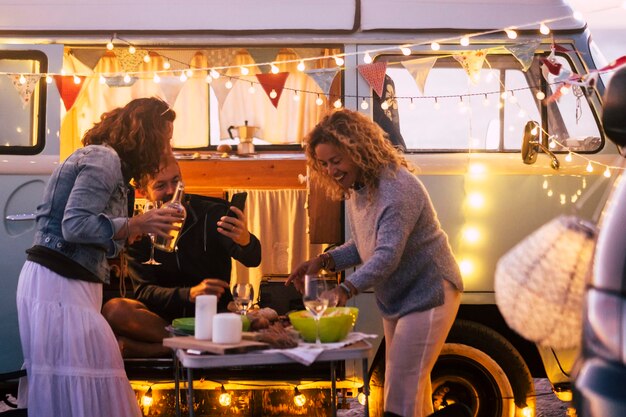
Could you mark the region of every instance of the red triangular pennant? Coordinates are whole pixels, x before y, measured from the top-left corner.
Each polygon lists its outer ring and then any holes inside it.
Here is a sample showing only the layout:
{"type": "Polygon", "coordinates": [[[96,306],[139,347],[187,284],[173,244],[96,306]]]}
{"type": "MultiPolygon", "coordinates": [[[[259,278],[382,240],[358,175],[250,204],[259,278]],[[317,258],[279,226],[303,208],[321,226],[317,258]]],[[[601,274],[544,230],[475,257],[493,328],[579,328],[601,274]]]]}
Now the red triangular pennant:
{"type": "Polygon", "coordinates": [[[275,108],[277,108],[285,83],[289,74],[288,72],[281,72],[276,74],[271,73],[263,74],[256,74],[257,79],[270,99],[275,108]]]}
{"type": "Polygon", "coordinates": [[[66,110],[70,109],[74,103],[83,85],[86,78],[85,76],[65,75],[67,76],[59,75],[54,75],[55,82],[60,95],[63,102],[66,110]],[[80,83],[75,83],[75,77],[80,78],[80,83]]]}
{"type": "Polygon", "coordinates": [[[370,86],[378,95],[380,98],[382,95],[383,88],[387,64],[384,60],[376,63],[360,65],[357,68],[361,76],[367,81],[370,86]]]}

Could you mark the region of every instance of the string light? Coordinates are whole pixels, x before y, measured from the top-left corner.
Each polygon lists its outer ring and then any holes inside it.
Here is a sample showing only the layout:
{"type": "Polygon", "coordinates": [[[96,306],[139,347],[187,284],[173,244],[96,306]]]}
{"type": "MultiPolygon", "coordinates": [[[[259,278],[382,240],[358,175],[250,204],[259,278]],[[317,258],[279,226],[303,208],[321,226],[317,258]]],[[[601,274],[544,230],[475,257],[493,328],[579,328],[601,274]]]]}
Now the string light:
{"type": "Polygon", "coordinates": [[[504,30],[507,35],[508,38],[512,40],[517,38],[518,36],[517,32],[515,30],[511,29],[506,29],[504,30]]]}
{"type": "Polygon", "coordinates": [[[568,152],[564,159],[565,159],[566,162],[571,162],[572,160],[572,152],[568,152]]]}
{"type": "Polygon", "coordinates": [[[440,44],[437,42],[433,42],[430,44],[431,50],[436,51],[440,50],[440,44]]]}
{"type": "Polygon", "coordinates": [[[594,171],[591,161],[588,161],[588,163],[586,167],[586,171],[590,173],[594,171]]]}
{"type": "Polygon", "coordinates": [[[149,53],[146,53],[143,58],[143,60],[145,63],[149,63],[151,61],[151,57],[150,57],[149,53]]]}
{"type": "Polygon", "coordinates": [[[369,108],[369,104],[367,100],[364,97],[360,105],[361,109],[366,110],[369,108]]]}
{"type": "Polygon", "coordinates": [[[243,66],[240,69],[241,75],[245,75],[244,76],[249,74],[249,69],[247,67],[243,66]]]}
{"type": "Polygon", "coordinates": [[[344,60],[343,58],[339,56],[335,56],[334,60],[335,60],[336,65],[341,66],[344,64],[344,60]]]}
{"type": "Polygon", "coordinates": [[[470,40],[468,36],[463,36],[460,40],[460,45],[465,47],[470,45],[470,40]]]}
{"type": "Polygon", "coordinates": [[[544,92],[542,91],[538,91],[535,95],[536,98],[541,101],[542,100],[546,98],[544,97],[546,97],[544,92]]]}
{"type": "Polygon", "coordinates": [[[608,165],[605,169],[604,174],[603,172],[604,177],[609,178],[611,175],[611,173],[609,168],[608,165]]]}
{"type": "Polygon", "coordinates": [[[160,83],[161,80],[159,75],[156,73],[155,73],[153,78],[153,82],[157,84],[160,83]]]}
{"type": "Polygon", "coordinates": [[[123,78],[123,81],[127,84],[129,84],[131,82],[131,78],[129,74],[125,74],[123,78]]]}
{"type": "Polygon", "coordinates": [[[359,387],[358,390],[357,401],[358,401],[360,405],[364,406],[366,405],[367,397],[363,391],[363,387],[359,387]]]}
{"type": "Polygon", "coordinates": [[[211,77],[214,79],[218,79],[220,77],[220,73],[214,69],[211,69],[210,72],[211,77]]]}
{"type": "Polygon", "coordinates": [[[374,61],[368,51],[364,55],[363,59],[364,63],[369,64],[370,64],[374,61]]]}
{"type": "Polygon", "coordinates": [[[270,93],[269,92],[269,97],[273,99],[275,99],[277,96],[278,95],[275,89],[272,89],[270,93]]]}
{"type": "Polygon", "coordinates": [[[405,46],[401,46],[403,47],[400,47],[401,52],[406,56],[411,55],[411,51],[412,52],[410,48],[405,46]]]}
{"type": "Polygon", "coordinates": [[[226,81],[225,85],[224,85],[226,89],[232,89],[233,85],[232,81],[230,79],[226,81]]]}
{"type": "Polygon", "coordinates": [[[253,83],[250,83],[250,87],[249,87],[248,91],[250,94],[254,94],[256,92],[256,88],[255,88],[253,83]]]}
{"type": "Polygon", "coordinates": [[[297,70],[302,72],[306,69],[304,61],[300,61],[297,65],[297,70]]]}
{"type": "Polygon", "coordinates": [[[540,25],[540,29],[539,30],[541,34],[546,35],[550,34],[550,29],[546,24],[542,22],[540,25]]]}
{"type": "Polygon", "coordinates": [[[213,80],[213,76],[212,78],[211,74],[207,74],[206,78],[205,76],[205,81],[207,84],[211,84],[213,80]]]}
{"type": "Polygon", "coordinates": [[[218,401],[221,406],[226,407],[230,406],[232,402],[232,398],[231,394],[227,392],[223,384],[221,386],[221,392],[219,396],[218,401]]]}
{"type": "Polygon", "coordinates": [[[306,402],[306,398],[304,394],[303,394],[299,391],[297,385],[294,390],[294,396],[293,400],[295,405],[299,407],[305,406],[306,402]]]}
{"type": "Polygon", "coordinates": [[[167,70],[171,68],[171,64],[169,60],[165,60],[163,63],[163,67],[166,71],[167,70]]]}
{"type": "Polygon", "coordinates": [[[112,51],[114,49],[113,38],[111,38],[111,39],[106,45],[106,49],[110,51],[112,51]]]}
{"type": "MultiPolygon", "coordinates": [[[[180,82],[186,82],[187,78],[186,74],[183,72],[182,71],[179,77],[180,82]]],[[[227,86],[226,88],[228,88],[227,86]]]]}
{"type": "Polygon", "coordinates": [[[295,102],[299,102],[300,101],[300,97],[297,91],[294,91],[294,94],[293,99],[295,102]]]}
{"type": "Polygon", "coordinates": [[[128,48],[128,51],[131,55],[136,53],[136,47],[132,45],[131,44],[128,48]]]}
{"type": "Polygon", "coordinates": [[[271,69],[271,73],[273,74],[277,74],[279,71],[278,65],[277,67],[273,62],[270,67],[271,69]]]}
{"type": "Polygon", "coordinates": [[[319,95],[319,93],[315,101],[316,105],[321,106],[323,104],[323,100],[319,95]]]}

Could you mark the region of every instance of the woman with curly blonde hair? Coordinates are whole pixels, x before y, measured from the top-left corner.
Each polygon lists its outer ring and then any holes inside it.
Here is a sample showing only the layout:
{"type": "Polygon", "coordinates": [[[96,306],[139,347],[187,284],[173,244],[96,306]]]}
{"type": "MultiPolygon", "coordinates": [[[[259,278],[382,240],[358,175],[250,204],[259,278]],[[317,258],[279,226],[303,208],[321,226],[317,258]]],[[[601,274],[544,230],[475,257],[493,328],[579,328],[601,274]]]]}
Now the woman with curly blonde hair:
{"type": "Polygon", "coordinates": [[[128,183],[145,175],[157,173],[161,163],[171,152],[170,144],[175,114],[165,102],[156,98],[141,98],[105,114],[85,135],[83,141],[85,146],[75,151],[54,170],[43,194],[42,203],[37,207],[35,237],[20,275],[17,292],[17,302],[20,336],[27,373],[25,384],[21,383],[18,401],[21,407],[27,406],[30,416],[78,417],[141,416],[137,401],[127,378],[116,338],[101,313],[103,283],[109,283],[109,265],[106,259],[118,256],[126,243],[149,233],[166,238],[181,215],[174,209],[155,210],[130,218],[128,212],[128,193],[133,191],[128,183]]]}
{"type": "Polygon", "coordinates": [[[411,173],[407,161],[389,142],[378,125],[358,112],[343,109],[327,115],[306,137],[306,154],[312,181],[318,181],[331,197],[346,200],[346,210],[352,238],[342,245],[299,265],[287,280],[301,290],[304,275],[322,270],[340,271],[360,265],[336,290],[341,305],[360,292],[373,288],[383,320],[386,348],[386,363],[384,397],[385,417],[420,417],[432,413],[430,374],[456,315],[463,286],[459,269],[449,245],[447,236],[441,228],[427,191],[419,179],[411,173]]]}

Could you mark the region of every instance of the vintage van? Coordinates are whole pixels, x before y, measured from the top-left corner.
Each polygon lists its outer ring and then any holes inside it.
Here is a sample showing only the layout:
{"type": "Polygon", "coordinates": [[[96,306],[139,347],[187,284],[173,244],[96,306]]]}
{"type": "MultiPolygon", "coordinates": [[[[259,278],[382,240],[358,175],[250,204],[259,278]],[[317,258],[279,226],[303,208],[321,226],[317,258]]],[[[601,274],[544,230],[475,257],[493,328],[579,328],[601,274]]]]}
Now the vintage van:
{"type": "MultiPolygon", "coordinates": [[[[307,179],[301,141],[328,108],[343,106],[369,114],[386,127],[391,139],[405,146],[408,159],[418,167],[463,272],[466,289],[457,320],[432,375],[434,404],[439,408],[455,402],[465,402],[477,416],[533,416],[535,403],[533,377],[549,377],[557,391],[567,392],[568,373],[577,352],[541,348],[520,337],[507,326],[494,301],[494,271],[499,258],[524,237],[556,215],[574,210],[590,218],[600,202],[602,191],[618,171],[611,164],[618,150],[605,140],[600,121],[602,81],[566,86],[567,82],[606,66],[594,49],[586,26],[563,1],[486,1],[478,2],[375,0],[264,1],[194,1],[182,3],[137,1],[127,4],[87,0],[77,4],[64,2],[0,0],[0,197],[2,220],[0,231],[0,318],[0,372],[18,369],[22,361],[14,300],[18,276],[33,235],[34,212],[49,174],[61,160],[80,144],[80,136],[103,112],[137,97],[159,95],[177,111],[174,138],[188,192],[222,196],[240,189],[250,192],[246,210],[251,230],[262,239],[264,255],[261,267],[249,271],[236,267],[233,279],[248,278],[262,290],[303,260],[347,239],[342,206],[328,202],[307,179]],[[537,139],[522,145],[524,129],[531,119],[541,126],[537,139]]],[[[357,330],[376,334],[371,362],[371,415],[381,415],[384,356],[381,322],[371,293],[362,294],[351,302],[360,309],[357,330]]],[[[361,364],[348,364],[343,380],[354,396],[363,383],[354,368],[361,364]]]]}

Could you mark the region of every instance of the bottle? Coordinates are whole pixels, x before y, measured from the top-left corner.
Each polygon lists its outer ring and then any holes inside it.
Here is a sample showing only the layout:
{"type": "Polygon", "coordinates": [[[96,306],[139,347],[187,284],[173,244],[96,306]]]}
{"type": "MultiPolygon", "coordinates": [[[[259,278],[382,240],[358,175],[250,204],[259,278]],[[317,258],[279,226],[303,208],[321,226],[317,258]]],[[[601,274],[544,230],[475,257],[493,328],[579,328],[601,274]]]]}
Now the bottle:
{"type": "Polygon", "coordinates": [[[179,227],[179,230],[171,230],[169,233],[169,237],[165,238],[158,236],[155,238],[154,245],[157,249],[167,252],[172,252],[176,249],[178,238],[186,217],[186,210],[182,202],[182,198],[184,190],[184,184],[180,181],[179,181],[171,201],[164,203],[162,207],[169,208],[173,208],[177,210],[181,213],[183,218],[182,221],[174,223],[174,225],[179,227]]]}

